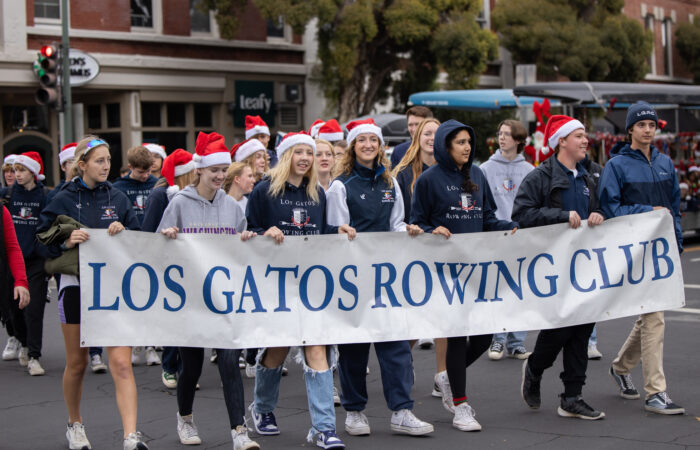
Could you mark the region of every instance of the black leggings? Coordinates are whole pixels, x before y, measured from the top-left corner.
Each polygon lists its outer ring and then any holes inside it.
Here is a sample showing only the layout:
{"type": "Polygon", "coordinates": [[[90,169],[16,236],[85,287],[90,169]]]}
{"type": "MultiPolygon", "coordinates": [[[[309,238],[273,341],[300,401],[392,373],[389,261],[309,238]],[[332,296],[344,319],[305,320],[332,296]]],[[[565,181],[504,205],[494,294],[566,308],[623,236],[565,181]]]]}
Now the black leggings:
{"type": "Polygon", "coordinates": [[[488,349],[491,343],[493,334],[475,336],[453,337],[447,339],[446,364],[447,373],[452,392],[453,398],[461,398],[466,397],[466,369],[488,349]]]}
{"type": "MultiPolygon", "coordinates": [[[[238,425],[244,425],[244,415],[245,411],[244,398],[244,391],[238,361],[241,351],[228,349],[217,349],[217,364],[223,386],[224,398],[228,412],[231,429],[235,429],[238,425]]],[[[196,386],[201,374],[204,357],[204,348],[180,347],[179,351],[182,364],[182,371],[178,377],[177,392],[178,409],[181,416],[192,415],[196,386]]]]}

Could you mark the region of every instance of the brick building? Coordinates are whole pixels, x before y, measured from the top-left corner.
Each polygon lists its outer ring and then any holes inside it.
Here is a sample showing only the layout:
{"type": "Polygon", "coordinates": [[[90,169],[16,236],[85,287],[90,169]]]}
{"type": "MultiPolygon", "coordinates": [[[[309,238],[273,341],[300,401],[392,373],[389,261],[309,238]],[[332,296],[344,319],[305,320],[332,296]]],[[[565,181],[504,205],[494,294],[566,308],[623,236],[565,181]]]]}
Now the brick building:
{"type": "Polygon", "coordinates": [[[292,35],[290,27],[264,20],[251,0],[240,18],[240,28],[234,40],[221,40],[213,14],[203,14],[195,6],[202,0],[70,0],[70,11],[61,11],[60,0],[0,0],[0,139],[3,155],[38,149],[44,158],[48,185],[58,181],[57,150],[62,142],[58,114],[49,108],[35,105],[34,95],[39,83],[31,67],[41,46],[61,40],[61,16],[67,13],[70,21],[71,48],[81,50],[94,57],[100,65],[99,76],[85,85],[72,88],[74,108],[75,136],[93,132],[106,138],[112,147],[112,177],[118,173],[128,148],[143,142],[157,142],[165,146],[168,152],[178,148],[193,150],[197,132],[215,130],[223,134],[230,146],[243,138],[242,117],[247,113],[260,113],[267,121],[272,130],[299,130],[303,125],[305,84],[308,70],[301,36],[292,35]]]}

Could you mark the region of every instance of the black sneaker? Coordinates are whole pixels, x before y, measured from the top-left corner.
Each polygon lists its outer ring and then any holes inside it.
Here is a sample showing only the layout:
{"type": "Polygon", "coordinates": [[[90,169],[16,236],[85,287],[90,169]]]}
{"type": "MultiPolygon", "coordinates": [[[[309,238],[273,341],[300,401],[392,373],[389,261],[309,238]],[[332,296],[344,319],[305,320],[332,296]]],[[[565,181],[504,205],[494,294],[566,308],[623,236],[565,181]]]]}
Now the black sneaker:
{"type": "Polygon", "coordinates": [[[523,399],[528,406],[533,409],[539,409],[541,402],[540,388],[541,376],[537,377],[533,375],[528,365],[528,360],[524,360],[522,368],[522,373],[521,394],[523,399]]]}
{"type": "Polygon", "coordinates": [[[597,420],[605,417],[605,413],[600,411],[595,410],[583,400],[581,396],[571,397],[564,397],[562,394],[560,406],[558,409],[559,416],[564,417],[580,418],[587,420],[597,420]]]}
{"type": "Polygon", "coordinates": [[[609,374],[615,382],[618,387],[621,397],[627,399],[636,399],[640,398],[640,394],[635,387],[629,374],[625,375],[620,375],[616,374],[612,366],[611,366],[609,370],[609,374]]]}
{"type": "Polygon", "coordinates": [[[659,414],[671,415],[676,414],[685,414],[685,409],[679,405],[675,404],[671,399],[666,392],[660,392],[655,394],[645,401],[645,410],[659,414]]]}

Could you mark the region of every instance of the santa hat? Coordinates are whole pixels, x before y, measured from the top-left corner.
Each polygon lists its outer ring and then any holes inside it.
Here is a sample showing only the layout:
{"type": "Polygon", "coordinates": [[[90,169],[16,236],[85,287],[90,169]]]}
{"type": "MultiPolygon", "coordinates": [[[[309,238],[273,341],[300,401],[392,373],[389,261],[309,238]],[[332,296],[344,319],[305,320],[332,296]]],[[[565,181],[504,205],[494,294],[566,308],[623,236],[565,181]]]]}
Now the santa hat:
{"type": "Polygon", "coordinates": [[[261,150],[265,151],[266,149],[264,145],[257,139],[249,139],[233,146],[231,150],[231,156],[236,163],[242,161],[248,157],[261,150]]]}
{"type": "Polygon", "coordinates": [[[574,131],[578,129],[585,129],[584,125],[579,121],[571,117],[563,115],[552,115],[549,119],[546,125],[545,132],[545,142],[550,149],[554,150],[558,144],[560,138],[565,138],[574,131]]]}
{"type": "Polygon", "coordinates": [[[167,157],[167,155],[163,146],[157,144],[149,143],[145,143],[141,145],[149,150],[152,153],[161,157],[164,161],[167,157]]]}
{"type": "Polygon", "coordinates": [[[358,135],[362,134],[367,133],[375,134],[379,139],[383,147],[384,143],[381,128],[377,126],[372,118],[362,120],[356,120],[348,123],[346,127],[349,131],[347,139],[350,142],[354,141],[358,135]]]}
{"type": "Polygon", "coordinates": [[[322,125],[319,129],[317,137],[331,142],[336,141],[342,140],[344,138],[344,134],[339,124],[336,119],[331,119],[331,120],[322,125]]]}
{"type": "Polygon", "coordinates": [[[312,124],[310,128],[309,129],[308,133],[312,138],[316,138],[318,136],[319,130],[324,124],[325,122],[321,119],[316,119],[312,124]]]}
{"type": "Polygon", "coordinates": [[[690,172],[700,171],[700,168],[694,165],[692,165],[687,169],[689,173],[690,172]]]}
{"type": "Polygon", "coordinates": [[[250,116],[248,114],[245,118],[245,129],[246,127],[245,136],[247,140],[258,134],[264,134],[270,136],[270,132],[267,125],[260,116],[250,116]]]}
{"type": "Polygon", "coordinates": [[[689,185],[687,183],[683,182],[679,184],[679,188],[682,189],[687,189],[685,190],[689,189],[689,185]]]}
{"type": "Polygon", "coordinates": [[[62,165],[67,161],[73,159],[75,154],[76,146],[77,148],[77,143],[69,143],[64,146],[59,153],[59,164],[62,165]]]}
{"type": "Polygon", "coordinates": [[[215,132],[209,133],[200,132],[197,137],[193,159],[196,168],[205,168],[210,166],[226,164],[231,164],[230,150],[226,147],[223,136],[215,132]]]}
{"type": "Polygon", "coordinates": [[[3,165],[3,167],[7,165],[8,165],[12,166],[14,163],[16,159],[17,155],[15,154],[10,154],[4,158],[3,165]]]}
{"type": "Polygon", "coordinates": [[[169,186],[173,186],[175,177],[181,176],[194,170],[195,169],[195,165],[192,154],[185,150],[181,149],[176,149],[168,156],[164,160],[161,171],[161,175],[165,178],[169,186]]]}
{"type": "Polygon", "coordinates": [[[14,164],[20,164],[24,166],[35,175],[36,178],[41,181],[45,179],[43,173],[44,171],[43,162],[39,154],[34,151],[29,151],[16,156],[14,164]]]}
{"type": "Polygon", "coordinates": [[[284,137],[276,149],[278,158],[280,160],[285,151],[293,147],[293,146],[301,144],[308,145],[313,149],[314,155],[316,152],[316,145],[314,140],[309,134],[304,131],[292,133],[287,133],[284,137]]]}

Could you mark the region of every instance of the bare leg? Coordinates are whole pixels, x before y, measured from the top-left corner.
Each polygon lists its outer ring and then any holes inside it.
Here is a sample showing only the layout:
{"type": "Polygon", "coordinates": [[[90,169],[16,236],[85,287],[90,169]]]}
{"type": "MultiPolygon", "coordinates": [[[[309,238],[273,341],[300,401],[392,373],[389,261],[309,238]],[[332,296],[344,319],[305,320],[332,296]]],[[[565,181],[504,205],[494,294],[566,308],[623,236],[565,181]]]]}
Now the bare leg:
{"type": "Polygon", "coordinates": [[[62,330],[64,336],[66,365],[64,371],[62,383],[63,389],[64,399],[69,417],[68,420],[70,424],[77,422],[83,423],[80,411],[80,405],[82,393],[83,380],[88,363],[88,348],[80,348],[80,324],[61,324],[62,330]]]}
{"type": "Polygon", "coordinates": [[[124,437],[135,431],[136,431],[137,413],[137,390],[132,368],[131,357],[132,347],[107,347],[111,375],[114,381],[117,405],[119,410],[123,425],[124,437]]]}

